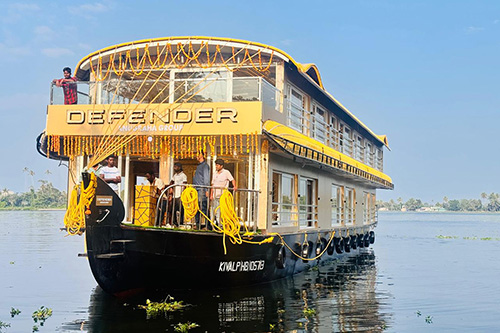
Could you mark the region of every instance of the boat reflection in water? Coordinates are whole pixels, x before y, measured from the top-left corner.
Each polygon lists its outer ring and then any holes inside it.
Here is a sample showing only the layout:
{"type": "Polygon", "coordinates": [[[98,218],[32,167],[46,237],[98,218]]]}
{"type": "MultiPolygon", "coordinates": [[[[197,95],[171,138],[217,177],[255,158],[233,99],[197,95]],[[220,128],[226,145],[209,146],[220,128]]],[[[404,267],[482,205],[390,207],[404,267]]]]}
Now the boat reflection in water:
{"type": "MultiPolygon", "coordinates": [[[[88,320],[81,324],[65,324],[65,329],[83,330],[89,332],[106,332],[173,331],[176,324],[189,322],[201,325],[194,332],[255,332],[282,331],[345,332],[356,331],[383,331],[391,320],[391,313],[383,313],[383,304],[389,295],[376,291],[377,270],[375,264],[375,256],[371,250],[357,256],[340,260],[295,276],[256,287],[213,290],[193,291],[158,292],[154,294],[138,294],[125,298],[117,298],[107,294],[97,287],[91,296],[88,320]],[[145,310],[137,309],[137,305],[146,303],[146,299],[153,301],[160,301],[169,295],[190,305],[182,311],[175,312],[163,317],[147,320],[145,310]]],[[[200,284],[204,283],[202,274],[200,274],[200,284]]]]}

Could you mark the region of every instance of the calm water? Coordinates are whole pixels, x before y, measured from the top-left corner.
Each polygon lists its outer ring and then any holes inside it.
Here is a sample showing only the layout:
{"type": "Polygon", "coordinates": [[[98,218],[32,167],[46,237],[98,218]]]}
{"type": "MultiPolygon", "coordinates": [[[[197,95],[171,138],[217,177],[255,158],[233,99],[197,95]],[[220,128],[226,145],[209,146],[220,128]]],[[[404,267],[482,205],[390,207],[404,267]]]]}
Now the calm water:
{"type": "MultiPolygon", "coordinates": [[[[376,242],[372,249],[353,259],[336,262],[288,279],[250,289],[244,288],[233,290],[209,290],[202,292],[171,292],[172,296],[191,305],[185,310],[165,318],[147,319],[144,311],[135,308],[148,298],[155,301],[163,300],[167,294],[138,295],[127,299],[119,299],[108,296],[97,287],[85,258],[78,258],[76,254],[84,252],[83,236],[65,237],[65,233],[59,230],[64,212],[0,212],[0,321],[12,324],[1,332],[31,332],[33,323],[30,315],[42,305],[53,309],[53,314],[39,332],[173,332],[175,323],[196,322],[201,327],[190,332],[268,332],[272,323],[276,331],[295,332],[336,332],[365,331],[369,332],[474,331],[499,331],[500,324],[500,215],[472,214],[380,213],[376,242]],[[23,312],[14,318],[10,317],[10,307],[19,308],[23,312]],[[304,308],[314,309],[315,313],[310,319],[305,319],[304,308]]],[[[204,280],[200,273],[200,284],[204,280]]]]}

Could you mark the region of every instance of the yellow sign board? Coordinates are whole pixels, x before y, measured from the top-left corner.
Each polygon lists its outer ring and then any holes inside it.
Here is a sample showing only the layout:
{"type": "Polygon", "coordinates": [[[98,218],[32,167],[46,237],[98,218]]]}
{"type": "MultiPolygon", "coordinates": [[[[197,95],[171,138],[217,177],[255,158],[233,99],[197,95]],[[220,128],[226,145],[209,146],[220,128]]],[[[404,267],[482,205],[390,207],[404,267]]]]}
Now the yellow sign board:
{"type": "Polygon", "coordinates": [[[80,105],[49,105],[47,113],[47,135],[217,135],[222,134],[261,133],[262,102],[226,102],[222,103],[147,104],[80,105]]]}

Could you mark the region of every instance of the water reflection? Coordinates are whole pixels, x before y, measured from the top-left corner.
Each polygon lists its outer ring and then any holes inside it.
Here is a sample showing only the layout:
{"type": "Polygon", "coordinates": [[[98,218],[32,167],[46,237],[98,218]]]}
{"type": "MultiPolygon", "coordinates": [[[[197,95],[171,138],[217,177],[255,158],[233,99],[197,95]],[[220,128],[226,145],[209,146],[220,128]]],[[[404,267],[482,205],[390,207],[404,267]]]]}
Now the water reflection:
{"type": "MultiPolygon", "coordinates": [[[[194,332],[261,332],[278,331],[315,332],[381,331],[386,327],[391,315],[381,312],[379,302],[384,300],[386,295],[377,294],[375,256],[371,250],[356,257],[344,259],[292,277],[256,287],[221,290],[158,292],[154,294],[140,294],[125,298],[116,298],[108,295],[98,288],[93,291],[90,301],[88,318],[84,323],[78,322],[64,324],[64,329],[92,332],[174,331],[174,327],[177,323],[194,322],[200,325],[194,332]],[[146,300],[159,301],[165,298],[168,294],[191,305],[183,311],[170,314],[165,317],[147,320],[144,310],[136,309],[137,304],[145,304],[146,300]]],[[[202,274],[199,283],[203,283],[202,274]]]]}

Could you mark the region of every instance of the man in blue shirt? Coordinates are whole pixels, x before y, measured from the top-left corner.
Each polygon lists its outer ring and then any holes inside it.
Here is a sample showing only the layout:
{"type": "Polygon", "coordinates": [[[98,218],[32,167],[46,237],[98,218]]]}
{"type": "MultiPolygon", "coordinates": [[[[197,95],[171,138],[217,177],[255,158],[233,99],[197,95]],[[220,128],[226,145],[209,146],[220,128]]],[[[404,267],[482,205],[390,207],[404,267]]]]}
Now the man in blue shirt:
{"type": "MultiPolygon", "coordinates": [[[[197,159],[199,163],[196,169],[195,174],[193,180],[194,185],[210,186],[210,168],[207,163],[203,151],[202,151],[197,154],[197,159]]],[[[208,214],[208,188],[197,188],[198,196],[198,203],[201,211],[206,215],[208,214]]],[[[201,214],[198,212],[196,215],[196,224],[198,229],[201,229],[201,214]]],[[[212,230],[212,227],[209,221],[205,221],[207,230],[212,230]]]]}

